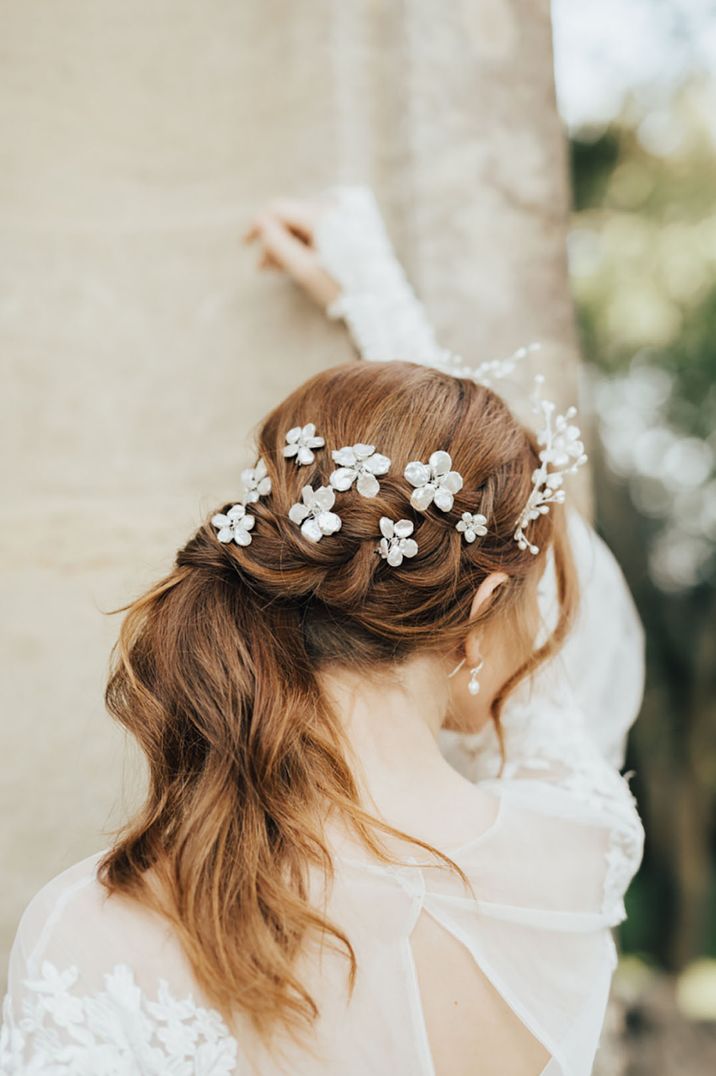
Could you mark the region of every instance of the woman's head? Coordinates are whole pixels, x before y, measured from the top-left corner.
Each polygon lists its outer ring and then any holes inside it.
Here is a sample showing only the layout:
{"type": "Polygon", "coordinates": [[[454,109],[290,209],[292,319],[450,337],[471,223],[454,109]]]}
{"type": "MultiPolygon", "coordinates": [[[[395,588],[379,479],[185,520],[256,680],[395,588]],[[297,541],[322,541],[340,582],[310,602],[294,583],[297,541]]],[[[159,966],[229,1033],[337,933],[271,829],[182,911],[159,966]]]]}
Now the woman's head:
{"type": "Polygon", "coordinates": [[[422,654],[448,661],[480,637],[515,639],[516,660],[493,700],[494,721],[507,694],[563,637],[574,602],[569,563],[558,512],[539,516],[530,526],[530,537],[543,551],[537,558],[514,542],[515,525],[526,504],[538,459],[535,441],[490,389],[409,363],[357,364],[327,370],[302,385],[268,415],[258,430],[258,450],[271,478],[271,492],[248,507],[255,520],[250,545],[220,542],[209,517],[177,556],[174,572],[132,606],[123,627],[107,695],[110,710],[138,738],[150,765],[146,807],[104,862],[107,887],[148,896],[141,876],[150,867],[162,883],[163,909],[174,921],[196,973],[212,1000],[226,1010],[236,1004],[264,1031],[277,1022],[299,1023],[314,1014],[312,1000],[295,976],[295,958],[312,936],[330,935],[353,959],[349,940],[317,913],[308,899],[308,873],[312,866],[331,873],[321,820],[335,812],[380,856],[379,825],[362,810],[340,723],[321,689],[321,671],[343,668],[371,677],[422,654]],[[354,488],[335,494],[341,529],[312,543],[288,516],[305,486],[329,485],[334,449],[367,442],[392,461],[376,497],[366,498],[354,488]],[[450,512],[413,510],[403,467],[412,460],[426,461],[436,450],[447,451],[464,481],[450,512]],[[554,637],[537,652],[532,647],[535,584],[547,549],[554,548],[562,612],[554,637]],[[379,555],[380,517],[412,521],[418,552],[395,567],[379,555]],[[311,422],[326,443],[304,467],[283,455],[287,430],[311,422]],[[488,533],[470,544],[455,527],[465,511],[484,514],[488,533]],[[476,592],[504,577],[474,618],[476,592]]]}

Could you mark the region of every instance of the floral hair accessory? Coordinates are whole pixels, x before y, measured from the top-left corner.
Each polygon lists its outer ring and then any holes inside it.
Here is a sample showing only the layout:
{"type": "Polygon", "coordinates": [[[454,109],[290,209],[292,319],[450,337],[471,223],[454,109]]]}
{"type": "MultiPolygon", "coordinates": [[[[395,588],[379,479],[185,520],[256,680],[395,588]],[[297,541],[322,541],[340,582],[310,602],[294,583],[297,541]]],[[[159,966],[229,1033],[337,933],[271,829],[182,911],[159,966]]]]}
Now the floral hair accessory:
{"type": "Polygon", "coordinates": [[[382,558],[387,560],[391,566],[396,567],[400,565],[404,558],[412,558],[418,553],[418,544],[411,536],[415,527],[411,521],[403,519],[395,522],[384,516],[380,520],[379,526],[383,536],[380,541],[378,550],[382,558]]]}
{"type": "Polygon", "coordinates": [[[271,479],[268,477],[266,465],[263,459],[260,458],[254,467],[245,469],[241,473],[241,479],[245,488],[245,494],[244,501],[250,503],[255,502],[261,497],[270,494],[272,487],[271,479]]]}
{"type": "Polygon", "coordinates": [[[286,445],[283,449],[283,455],[288,458],[294,458],[296,465],[307,465],[313,463],[315,458],[313,449],[323,447],[325,443],[324,439],[316,435],[316,428],[314,423],[308,423],[302,427],[298,426],[291,428],[286,435],[286,445]]]}
{"type": "Polygon", "coordinates": [[[361,443],[332,451],[332,459],[340,465],[330,476],[330,485],[338,491],[348,490],[355,480],[358,492],[364,497],[371,498],[378,494],[380,486],[376,476],[387,474],[391,463],[389,458],[375,451],[375,446],[361,443]]]}
{"type": "Polygon", "coordinates": [[[478,536],[481,537],[487,534],[487,519],[485,515],[481,514],[472,514],[468,512],[464,512],[456,525],[457,532],[462,533],[464,540],[469,544],[473,543],[478,536]]]}
{"type": "Polygon", "coordinates": [[[320,541],[323,536],[332,534],[341,529],[342,522],[339,516],[331,510],[335,502],[335,493],[331,487],[322,486],[315,490],[309,485],[305,485],[302,490],[302,502],[293,503],[289,511],[289,517],[295,524],[300,525],[302,534],[309,540],[316,543],[320,541]]]}
{"type": "Polygon", "coordinates": [[[555,414],[555,403],[541,397],[541,389],[545,379],[540,375],[535,380],[535,391],[533,397],[533,410],[542,416],[543,424],[537,433],[537,442],[541,449],[539,453],[540,465],[532,474],[532,490],[524,510],[517,522],[514,538],[521,550],[529,549],[535,556],[540,549],[528,540],[525,534],[526,527],[540,516],[548,513],[552,503],[563,503],[566,495],[562,486],[565,475],[574,472],[587,461],[579,427],[570,422],[577,414],[576,408],[571,407],[563,414],[555,414]]]}
{"type": "Polygon", "coordinates": [[[451,457],[446,451],[437,451],[431,454],[427,465],[417,460],[409,462],[404,469],[404,476],[411,485],[415,487],[409,501],[416,510],[425,511],[432,503],[443,512],[448,512],[453,508],[454,495],[463,487],[463,479],[459,472],[451,470],[452,462],[451,457]]]}
{"type": "Polygon", "coordinates": [[[252,538],[251,532],[255,521],[254,517],[248,514],[243,504],[233,505],[226,514],[220,513],[213,516],[211,522],[218,532],[217,536],[219,541],[223,543],[228,543],[233,541],[240,546],[247,546],[251,544],[252,538]]]}

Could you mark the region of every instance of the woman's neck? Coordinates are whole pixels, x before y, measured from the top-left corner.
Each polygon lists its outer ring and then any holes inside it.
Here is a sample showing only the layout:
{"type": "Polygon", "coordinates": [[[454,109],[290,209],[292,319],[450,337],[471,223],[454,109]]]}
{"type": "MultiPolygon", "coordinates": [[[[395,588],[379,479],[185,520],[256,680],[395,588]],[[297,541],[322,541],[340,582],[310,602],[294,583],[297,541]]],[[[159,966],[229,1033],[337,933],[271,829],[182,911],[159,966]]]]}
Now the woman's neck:
{"type": "Polygon", "coordinates": [[[388,823],[424,839],[435,841],[442,838],[449,843],[454,831],[458,842],[464,838],[454,826],[455,811],[467,794],[474,803],[475,789],[448,764],[440,752],[437,736],[444,723],[449,700],[445,663],[432,656],[420,656],[371,681],[361,675],[341,670],[321,674],[322,687],[342,723],[350,753],[350,760],[361,791],[362,806],[388,823]]]}

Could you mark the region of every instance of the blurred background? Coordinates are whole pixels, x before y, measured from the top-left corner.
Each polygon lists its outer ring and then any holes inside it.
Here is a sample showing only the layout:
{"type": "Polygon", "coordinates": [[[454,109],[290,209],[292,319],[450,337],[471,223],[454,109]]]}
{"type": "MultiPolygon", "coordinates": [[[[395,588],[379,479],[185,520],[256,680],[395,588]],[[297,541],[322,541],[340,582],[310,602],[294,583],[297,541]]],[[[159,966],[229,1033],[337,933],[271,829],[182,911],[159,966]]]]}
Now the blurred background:
{"type": "Polygon", "coordinates": [[[638,604],[648,638],[648,685],[642,714],[631,736],[627,764],[646,824],[646,857],[627,899],[629,918],[621,930],[623,956],[616,990],[624,1005],[630,1043],[628,1072],[710,1072],[716,1065],[716,556],[716,7],[707,0],[605,0],[597,6],[558,0],[553,6],[558,99],[569,132],[574,207],[568,241],[570,276],[577,307],[582,347],[600,444],[594,475],[597,525],[620,560],[638,604]]]}
{"type": "Polygon", "coordinates": [[[551,382],[568,402],[580,381],[582,408],[591,418],[595,521],[623,565],[647,629],[649,678],[643,713],[630,739],[628,765],[647,829],[646,860],[629,893],[620,964],[598,1071],[609,1076],[716,1072],[716,3],[704,0],[553,0],[511,0],[413,0],[209,1],[0,0],[0,335],[3,370],[0,425],[5,495],[0,506],[2,588],[0,946],[6,954],[23,905],[50,876],[104,844],[141,789],[141,767],[103,712],[102,691],[117,621],[103,614],[134,596],[169,566],[175,546],[215,504],[229,500],[248,459],[251,427],[273,402],[312,372],[352,355],[348,340],[280,278],[259,276],[238,239],[253,210],[275,192],[310,193],[336,181],[369,182],[377,191],[396,247],[446,344],[477,360],[539,338],[551,382]]]}

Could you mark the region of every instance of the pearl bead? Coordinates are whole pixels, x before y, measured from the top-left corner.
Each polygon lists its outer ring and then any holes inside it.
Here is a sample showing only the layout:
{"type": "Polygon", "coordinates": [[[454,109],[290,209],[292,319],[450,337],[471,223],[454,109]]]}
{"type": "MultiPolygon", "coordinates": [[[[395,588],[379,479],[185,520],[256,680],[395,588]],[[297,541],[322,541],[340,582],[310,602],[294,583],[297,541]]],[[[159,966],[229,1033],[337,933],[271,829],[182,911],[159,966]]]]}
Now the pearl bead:
{"type": "Polygon", "coordinates": [[[475,696],[479,693],[480,689],[480,685],[479,680],[471,678],[468,683],[468,690],[471,695],[475,696]]]}

